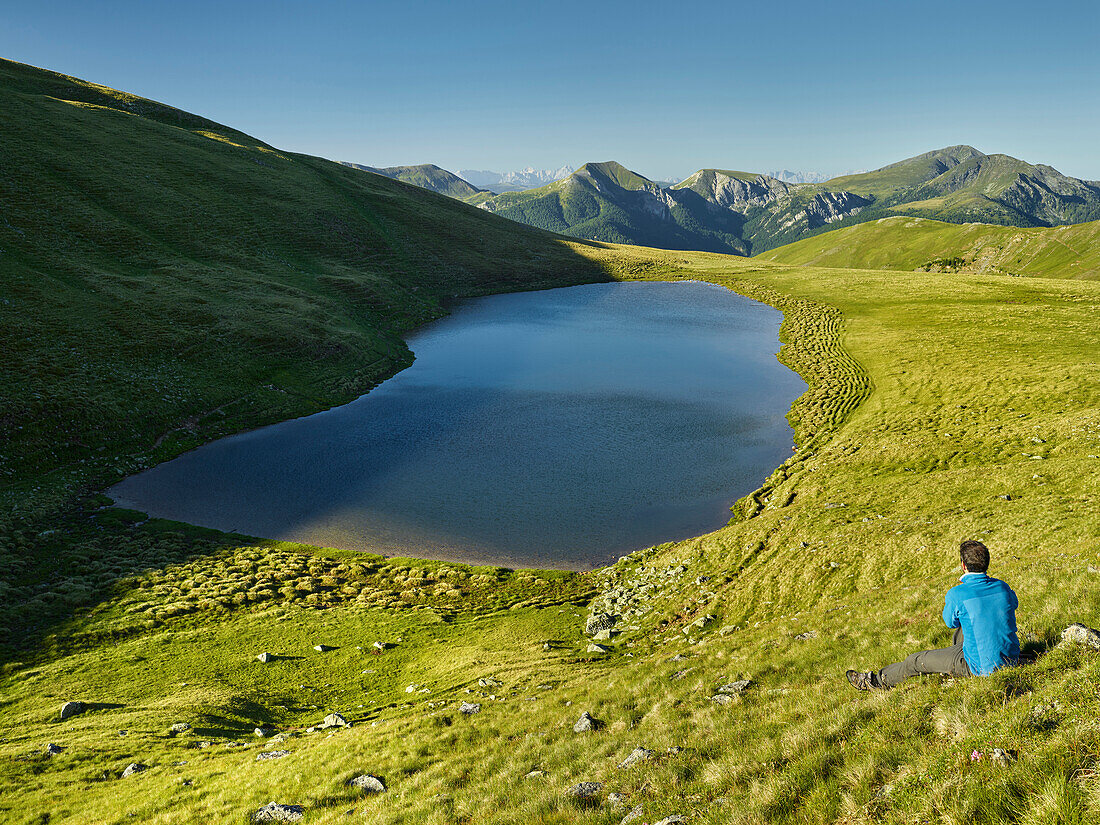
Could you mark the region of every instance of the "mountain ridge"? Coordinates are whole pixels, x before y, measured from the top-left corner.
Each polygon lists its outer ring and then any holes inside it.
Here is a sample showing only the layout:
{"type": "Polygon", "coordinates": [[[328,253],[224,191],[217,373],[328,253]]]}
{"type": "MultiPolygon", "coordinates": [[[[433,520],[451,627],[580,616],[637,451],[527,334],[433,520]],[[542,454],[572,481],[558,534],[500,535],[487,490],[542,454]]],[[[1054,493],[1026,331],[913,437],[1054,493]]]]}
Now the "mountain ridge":
{"type": "Polygon", "coordinates": [[[431,184],[436,189],[499,215],[548,230],[589,240],[636,244],[661,248],[754,255],[834,229],[894,215],[907,215],[954,223],[976,222],[1019,227],[1065,225],[1100,219],[1100,184],[1066,176],[1047,164],[1033,164],[1002,154],[987,154],[963,143],[897,161],[870,172],[850,174],[815,183],[790,182],[762,173],[705,167],[672,186],[651,180],[614,161],[589,162],[563,178],[533,188],[497,193],[431,184]]]}

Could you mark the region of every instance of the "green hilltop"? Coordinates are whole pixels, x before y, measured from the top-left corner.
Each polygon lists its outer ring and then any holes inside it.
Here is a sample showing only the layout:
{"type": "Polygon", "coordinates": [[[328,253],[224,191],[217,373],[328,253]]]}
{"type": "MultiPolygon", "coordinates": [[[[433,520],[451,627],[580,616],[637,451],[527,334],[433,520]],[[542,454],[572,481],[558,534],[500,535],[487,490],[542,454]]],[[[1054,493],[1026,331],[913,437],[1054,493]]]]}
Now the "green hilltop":
{"type": "Polygon", "coordinates": [[[345,161],[343,165],[364,171],[371,172],[430,190],[466,202],[476,202],[479,196],[492,195],[485,190],[479,189],[456,175],[433,164],[426,164],[378,168],[345,161]]]}
{"type": "MultiPolygon", "coordinates": [[[[6,61],[0,72],[5,175],[0,176],[0,415],[3,485],[0,533],[0,816],[7,823],[245,822],[270,801],[302,807],[302,822],[451,823],[737,823],[1088,823],[1100,820],[1099,651],[1059,640],[1068,623],[1100,624],[1096,537],[1100,532],[1100,380],[1096,316],[1100,286],[1050,258],[1040,278],[1011,277],[994,268],[938,272],[804,266],[726,255],[582,242],[523,226],[415,186],[269,146],[231,129],[158,103],[6,61]],[[359,554],[207,531],[111,507],[98,491],[129,472],[225,434],[344,402],[410,362],[400,335],[467,296],[601,280],[709,280],[783,310],[780,358],[810,385],[789,413],[798,449],[710,535],[640,550],[601,570],[584,573],[505,569],[359,554]],[[979,537],[994,550],[993,570],[1020,593],[1019,627],[1028,661],[985,678],[914,680],[890,693],[854,694],[843,679],[846,667],[871,667],[949,640],[939,616],[943,592],[955,583],[958,540],[979,537]],[[598,612],[617,617],[597,649],[584,626],[598,612]],[[583,712],[599,723],[576,731],[583,712]],[[85,703],[63,719],[63,702],[85,703]],[[591,798],[568,793],[591,782],[591,798]]],[[[575,208],[589,209],[599,189],[649,193],[648,181],[596,164],[575,208]]],[[[738,176],[712,176],[732,197],[738,176]]],[[[891,229],[893,220],[832,235],[891,229]]]]}
{"type": "Polygon", "coordinates": [[[1022,228],[971,223],[953,224],[919,218],[898,216],[861,224],[803,240],[760,255],[760,259],[789,264],[861,268],[990,273],[1065,278],[1100,279],[1100,221],[1047,228],[1022,228]]]}

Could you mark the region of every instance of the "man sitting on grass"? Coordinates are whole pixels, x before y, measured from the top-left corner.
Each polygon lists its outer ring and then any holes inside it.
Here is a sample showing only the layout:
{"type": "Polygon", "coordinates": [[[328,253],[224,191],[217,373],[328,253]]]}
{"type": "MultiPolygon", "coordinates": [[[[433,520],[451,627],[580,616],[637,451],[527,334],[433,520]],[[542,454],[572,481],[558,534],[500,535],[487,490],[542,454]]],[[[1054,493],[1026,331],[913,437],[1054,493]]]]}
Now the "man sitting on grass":
{"type": "Polygon", "coordinates": [[[948,628],[955,628],[952,647],[914,653],[901,662],[889,665],[876,672],[846,671],[847,679],[857,690],[890,689],[906,679],[923,674],[941,673],[956,677],[986,675],[1003,666],[1016,664],[1020,652],[1015,617],[1018,600],[1016,595],[1006,583],[987,575],[989,551],[981,542],[970,540],[961,543],[960,552],[963,573],[960,584],[950,589],[946,595],[943,618],[948,628]]]}

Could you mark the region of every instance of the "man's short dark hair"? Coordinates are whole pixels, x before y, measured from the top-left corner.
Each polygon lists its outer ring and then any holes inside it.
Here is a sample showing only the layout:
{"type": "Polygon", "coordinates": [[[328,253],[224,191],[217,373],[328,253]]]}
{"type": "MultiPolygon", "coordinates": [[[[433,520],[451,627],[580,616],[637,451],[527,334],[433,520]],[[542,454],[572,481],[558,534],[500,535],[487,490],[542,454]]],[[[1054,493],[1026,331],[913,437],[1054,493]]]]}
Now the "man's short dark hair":
{"type": "Polygon", "coordinates": [[[990,559],[989,552],[984,544],[975,540],[962,541],[960,548],[960,554],[962,562],[968,572],[983,573],[987,571],[990,559]]]}

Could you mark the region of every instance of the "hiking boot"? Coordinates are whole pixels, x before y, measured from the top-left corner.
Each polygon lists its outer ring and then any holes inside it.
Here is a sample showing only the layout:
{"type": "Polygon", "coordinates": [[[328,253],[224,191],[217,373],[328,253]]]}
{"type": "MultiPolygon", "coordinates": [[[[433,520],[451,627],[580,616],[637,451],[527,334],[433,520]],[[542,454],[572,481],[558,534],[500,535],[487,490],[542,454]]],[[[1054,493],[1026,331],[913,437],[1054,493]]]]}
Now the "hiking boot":
{"type": "Polygon", "coordinates": [[[875,690],[882,689],[877,673],[852,670],[847,670],[846,675],[848,680],[853,687],[858,690],[875,690]]]}

